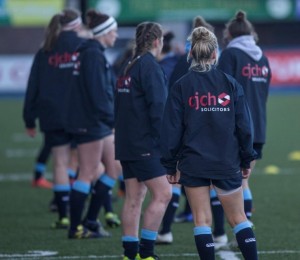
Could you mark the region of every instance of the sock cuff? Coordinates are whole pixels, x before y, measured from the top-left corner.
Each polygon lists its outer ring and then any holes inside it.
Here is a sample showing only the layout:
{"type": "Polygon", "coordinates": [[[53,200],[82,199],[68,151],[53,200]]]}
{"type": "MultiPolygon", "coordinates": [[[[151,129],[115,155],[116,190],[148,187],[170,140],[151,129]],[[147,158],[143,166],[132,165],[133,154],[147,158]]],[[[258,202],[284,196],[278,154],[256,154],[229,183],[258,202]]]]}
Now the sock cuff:
{"type": "Polygon", "coordinates": [[[113,188],[116,182],[116,180],[109,176],[105,173],[101,175],[99,179],[99,181],[111,188],[113,188]]]}
{"type": "Polygon", "coordinates": [[[138,237],[130,236],[122,236],[122,241],[125,242],[138,242],[139,241],[138,237]]]}
{"type": "Polygon", "coordinates": [[[252,194],[250,189],[243,189],[243,194],[244,200],[252,200],[252,194]]]}
{"type": "Polygon", "coordinates": [[[76,171],[72,170],[74,169],[68,168],[67,171],[69,177],[75,178],[76,176],[76,171]]]}
{"type": "Polygon", "coordinates": [[[236,234],[240,231],[247,228],[251,228],[252,226],[250,222],[249,221],[246,221],[242,222],[236,225],[233,229],[234,234],[236,234]]]}
{"type": "Polygon", "coordinates": [[[194,227],[194,233],[195,237],[197,235],[212,234],[212,232],[211,227],[205,226],[196,226],[198,227],[194,227]]]}
{"type": "Polygon", "coordinates": [[[181,188],[174,186],[172,188],[172,194],[175,194],[180,196],[181,194],[181,188]]]}
{"type": "Polygon", "coordinates": [[[73,183],[72,188],[72,189],[78,191],[82,193],[89,194],[90,192],[90,190],[91,184],[78,180],[77,180],[73,183]]]}
{"type": "Polygon", "coordinates": [[[54,192],[66,192],[70,191],[71,187],[70,184],[54,184],[53,189],[54,192]]]}
{"type": "Polygon", "coordinates": [[[210,189],[210,198],[217,198],[217,194],[215,190],[216,189],[210,189]]]}
{"type": "Polygon", "coordinates": [[[40,163],[38,161],[35,165],[35,170],[40,172],[44,172],[46,168],[46,165],[44,163],[40,163]]]}
{"type": "Polygon", "coordinates": [[[141,238],[149,240],[156,240],[157,235],[158,233],[157,231],[153,231],[145,229],[142,229],[141,232],[141,238]]]}

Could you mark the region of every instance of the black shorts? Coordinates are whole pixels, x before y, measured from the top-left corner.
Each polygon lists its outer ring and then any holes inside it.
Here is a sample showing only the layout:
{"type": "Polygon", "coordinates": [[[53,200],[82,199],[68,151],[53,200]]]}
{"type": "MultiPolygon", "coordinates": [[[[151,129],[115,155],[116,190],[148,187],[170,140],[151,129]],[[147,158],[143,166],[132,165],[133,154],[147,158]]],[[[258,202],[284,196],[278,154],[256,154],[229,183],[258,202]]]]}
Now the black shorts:
{"type": "Polygon", "coordinates": [[[179,183],[184,186],[189,187],[201,187],[213,185],[220,189],[227,191],[230,191],[238,188],[241,187],[242,183],[242,173],[237,177],[229,179],[222,179],[224,180],[217,179],[213,179],[197,177],[189,176],[181,173],[179,183]]]}
{"type": "Polygon", "coordinates": [[[264,144],[262,143],[253,143],[253,149],[256,151],[257,155],[256,159],[262,159],[262,151],[264,144]]]}
{"type": "Polygon", "coordinates": [[[81,134],[77,134],[69,133],[62,129],[63,130],[57,130],[49,131],[45,132],[45,142],[47,142],[51,147],[64,145],[69,144],[70,144],[73,149],[77,147],[77,145],[78,145],[95,141],[103,139],[106,136],[111,134],[112,133],[107,133],[107,134],[103,136],[103,134],[84,134],[86,135],[81,134]]]}
{"type": "Polygon", "coordinates": [[[122,168],[123,170],[123,175],[124,179],[136,178],[139,182],[141,182],[149,180],[158,177],[166,175],[166,171],[164,167],[161,165],[160,160],[159,158],[152,158],[150,159],[144,160],[128,161],[121,161],[122,168]]]}
{"type": "Polygon", "coordinates": [[[66,145],[71,143],[72,138],[70,134],[64,131],[66,130],[63,129],[58,130],[48,131],[44,132],[45,138],[45,142],[46,142],[52,147],[66,145]]]}

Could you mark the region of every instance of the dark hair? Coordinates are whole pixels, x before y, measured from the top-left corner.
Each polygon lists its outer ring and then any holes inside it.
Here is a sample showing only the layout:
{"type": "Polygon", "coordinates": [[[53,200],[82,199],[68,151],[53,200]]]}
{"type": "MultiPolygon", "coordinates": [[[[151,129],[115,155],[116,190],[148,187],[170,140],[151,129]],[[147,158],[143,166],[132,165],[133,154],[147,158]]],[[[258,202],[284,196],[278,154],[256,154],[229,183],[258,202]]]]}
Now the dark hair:
{"type": "Polygon", "coordinates": [[[193,20],[193,29],[194,29],[201,26],[206,28],[212,32],[214,32],[214,27],[210,24],[206,22],[204,18],[200,16],[196,16],[193,20]]]}
{"type": "Polygon", "coordinates": [[[175,36],[173,32],[168,32],[164,34],[163,44],[162,53],[166,53],[170,52],[172,48],[171,44],[172,40],[176,37],[175,36]]]}
{"type": "Polygon", "coordinates": [[[124,74],[127,74],[128,71],[136,61],[137,60],[144,54],[148,51],[152,49],[152,45],[154,40],[162,38],[163,34],[162,28],[160,24],[153,22],[143,22],[138,25],[136,29],[135,42],[135,48],[134,53],[133,60],[129,62],[124,71],[124,74]]]}
{"type": "Polygon", "coordinates": [[[236,13],[235,17],[230,20],[225,26],[225,29],[223,33],[223,36],[225,43],[228,43],[230,40],[240,36],[247,35],[252,35],[254,36],[256,41],[258,40],[257,35],[252,24],[251,23],[247,18],[247,16],[245,12],[241,10],[236,13]]]}
{"type": "Polygon", "coordinates": [[[91,9],[86,12],[86,23],[88,27],[88,28],[92,29],[103,23],[110,18],[109,17],[109,16],[103,13],[97,11],[93,9],[91,9]]]}
{"type": "Polygon", "coordinates": [[[63,26],[74,20],[79,17],[80,17],[80,12],[74,9],[64,9],[62,13],[55,14],[51,19],[46,29],[45,38],[45,40],[43,44],[42,43],[42,48],[46,51],[50,51],[53,49],[54,45],[56,42],[58,37],[62,30],[63,26]]]}

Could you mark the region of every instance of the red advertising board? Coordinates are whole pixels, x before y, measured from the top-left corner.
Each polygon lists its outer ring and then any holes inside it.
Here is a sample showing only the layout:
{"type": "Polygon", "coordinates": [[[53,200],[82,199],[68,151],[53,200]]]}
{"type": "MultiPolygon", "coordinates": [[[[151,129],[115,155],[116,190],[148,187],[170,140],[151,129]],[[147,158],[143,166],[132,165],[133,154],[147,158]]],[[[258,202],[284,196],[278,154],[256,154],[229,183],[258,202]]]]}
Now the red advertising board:
{"type": "Polygon", "coordinates": [[[300,87],[300,49],[278,49],[274,50],[269,50],[264,52],[269,59],[270,65],[272,72],[272,76],[271,87],[300,87]]]}

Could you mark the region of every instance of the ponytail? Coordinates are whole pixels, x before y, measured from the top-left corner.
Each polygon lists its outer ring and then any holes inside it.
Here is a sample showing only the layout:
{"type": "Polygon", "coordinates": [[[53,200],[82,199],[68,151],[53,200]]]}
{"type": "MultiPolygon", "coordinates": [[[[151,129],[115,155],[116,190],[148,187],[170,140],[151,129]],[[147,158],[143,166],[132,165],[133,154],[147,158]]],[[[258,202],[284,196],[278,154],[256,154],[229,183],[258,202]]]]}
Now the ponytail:
{"type": "Polygon", "coordinates": [[[42,47],[44,50],[45,51],[51,51],[61,31],[62,27],[60,23],[61,14],[55,14],[50,21],[48,26],[46,30],[46,34],[44,43],[42,47]]]}

